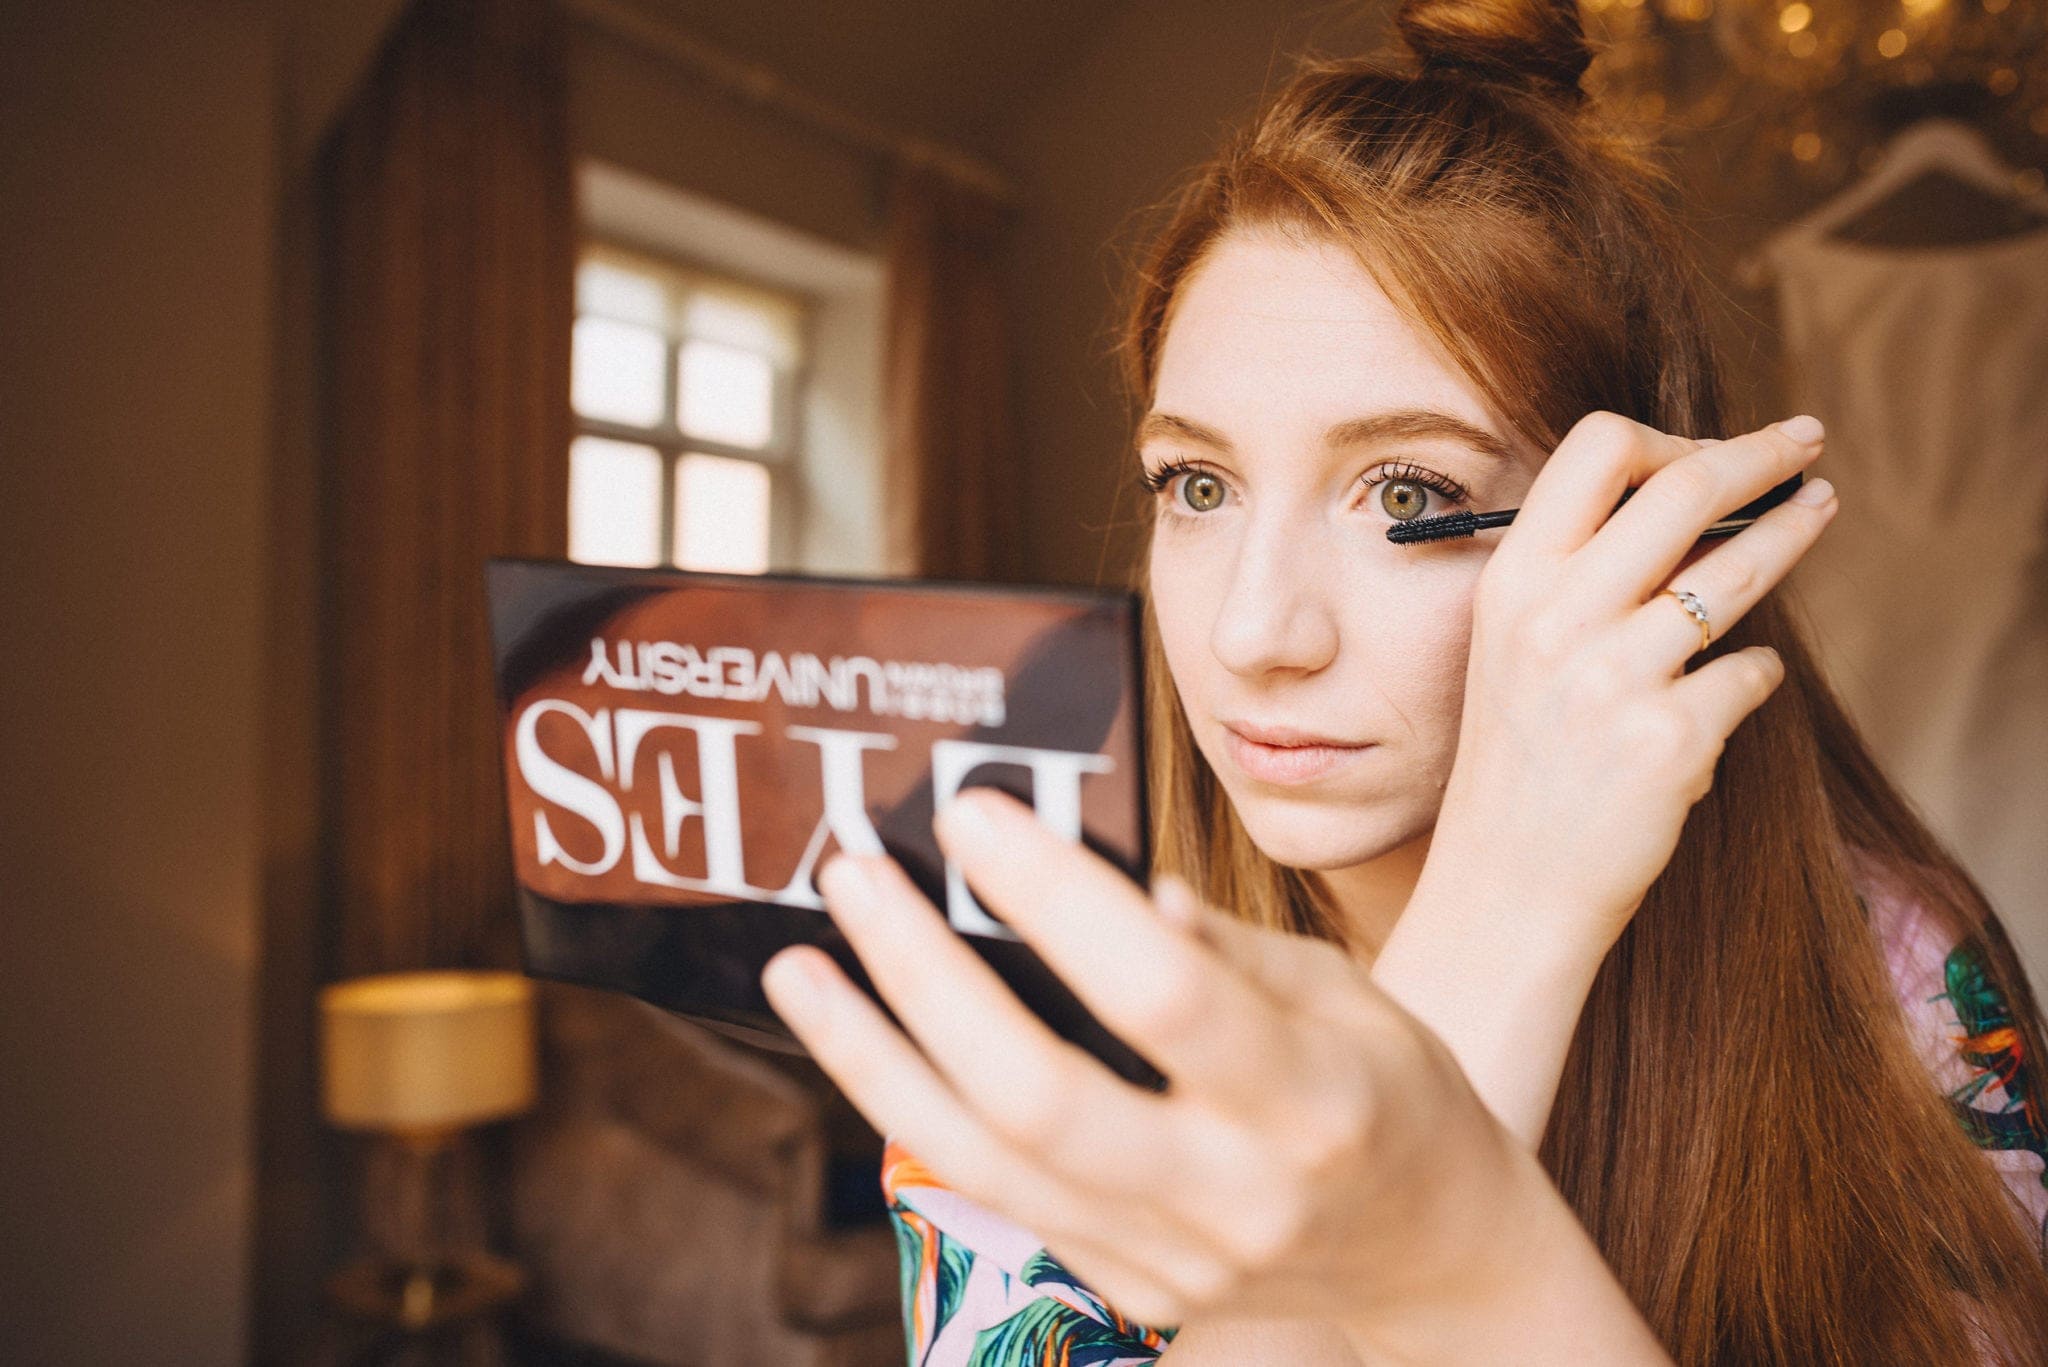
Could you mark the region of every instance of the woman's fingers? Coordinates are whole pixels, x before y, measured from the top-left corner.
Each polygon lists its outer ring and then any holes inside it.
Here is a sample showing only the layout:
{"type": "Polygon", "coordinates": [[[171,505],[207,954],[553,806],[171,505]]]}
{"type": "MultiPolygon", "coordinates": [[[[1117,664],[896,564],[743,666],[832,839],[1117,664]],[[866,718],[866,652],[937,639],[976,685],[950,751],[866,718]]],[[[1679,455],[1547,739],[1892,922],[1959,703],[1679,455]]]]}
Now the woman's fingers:
{"type": "MultiPolygon", "coordinates": [[[[1012,1220],[1043,1239],[1056,1235],[1083,1243],[1111,1222],[1141,1264],[1170,1266],[1191,1276],[1223,1265],[1211,1242],[1148,1203],[1128,1209],[1097,1187],[1053,1171],[1036,1155],[1020,1148],[982,1114],[821,950],[805,945],[780,951],[763,970],[762,986],[778,1016],[877,1131],[889,1135],[959,1194],[1012,1220]]],[[[1143,1191],[1145,1183],[1159,1180],[1162,1125],[1134,1129],[1133,1137],[1152,1141],[1155,1156],[1133,1176],[1098,1167],[1082,1174],[1121,1192],[1143,1191]]],[[[1065,1120],[1079,1122],[1089,1099],[1077,1095],[1065,1120]]],[[[985,1059],[979,1075],[999,1082],[1002,1069],[985,1059]]]]}
{"type": "Polygon", "coordinates": [[[943,846],[993,912],[1028,942],[1102,1023],[1160,1068],[1179,1087],[1190,1088],[1234,1108],[1263,1110],[1270,1105],[1270,1080],[1284,1065],[1285,1037],[1277,1005],[1211,947],[1163,922],[1140,889],[1104,859],[1049,830],[1021,803],[991,789],[971,789],[939,813],[937,826],[943,846]]]}
{"type": "MultiPolygon", "coordinates": [[[[1706,606],[1713,640],[1723,637],[1768,592],[1781,583],[1826,528],[1839,506],[1827,481],[1811,481],[1790,500],[1767,511],[1756,522],[1681,569],[1667,587],[1692,593],[1706,606]]],[[[1622,623],[1619,649],[1627,657],[1670,674],[1701,648],[1698,622],[1683,606],[1660,590],[1622,623]]]]}
{"type": "Polygon", "coordinates": [[[1678,706],[1705,734],[1724,741],[1746,717],[1759,708],[1784,678],[1784,666],[1776,652],[1765,646],[1751,646],[1708,661],[1672,684],[1678,706]]]}
{"type": "Polygon", "coordinates": [[[830,912],[880,993],[924,1053],[977,1114],[1021,1152],[1063,1173],[1096,1172],[1112,1183],[1138,1174],[1119,1170],[1136,1146],[1129,1140],[1154,1130],[1156,1098],[1124,1083],[1086,1053],[1053,1033],[947,923],[894,861],[882,856],[839,856],[828,862],[818,878],[830,912]]]}
{"type": "Polygon", "coordinates": [[[1607,522],[1627,488],[1639,486],[1655,472],[1700,449],[1706,442],[1669,434],[1608,410],[1596,410],[1579,419],[1544,463],[1501,544],[1498,556],[1560,561],[1576,552],[1607,522]]]}
{"type": "MultiPolygon", "coordinates": [[[[1730,439],[1691,438],[1671,434],[1605,409],[1582,416],[1548,459],[1525,498],[1499,553],[1512,561],[1524,557],[1560,562],[1618,527],[1630,527],[1646,520],[1638,506],[1662,512],[1663,538],[1650,537],[1656,547],[1677,543],[1660,569],[1637,571],[1636,582],[1647,587],[1661,581],[1705,526],[1755,498],[1805,464],[1796,460],[1759,482],[1755,473],[1760,451],[1765,465],[1771,465],[1772,453],[1798,452],[1803,443],[1780,424],[1730,439]]],[[[1612,565],[1603,568],[1604,583],[1617,583],[1612,565]]],[[[1631,531],[1620,538],[1641,546],[1644,539],[1631,531]]]]}
{"type": "Polygon", "coordinates": [[[1151,893],[1161,915],[1170,922],[1183,927],[1214,948],[1235,967],[1278,1000],[1310,1004],[1320,992],[1352,989],[1365,977],[1362,968],[1333,943],[1307,936],[1258,926],[1203,903],[1191,885],[1174,874],[1155,877],[1151,893]]]}
{"type": "Polygon", "coordinates": [[[898,1140],[951,1186],[974,1200],[1000,1199],[1033,1208],[1042,1223],[1058,1223],[1071,1197],[988,1126],[891,1022],[820,949],[804,946],[782,950],[764,967],[761,983],[772,1007],[811,1055],[876,1129],[898,1140]]]}
{"type": "Polygon", "coordinates": [[[1818,434],[1806,441],[1775,426],[1693,450],[1653,472],[1572,558],[1568,584],[1617,605],[1636,605],[1662,585],[1697,542],[1706,527],[1758,497],[1812,463],[1822,449],[1818,434]]]}

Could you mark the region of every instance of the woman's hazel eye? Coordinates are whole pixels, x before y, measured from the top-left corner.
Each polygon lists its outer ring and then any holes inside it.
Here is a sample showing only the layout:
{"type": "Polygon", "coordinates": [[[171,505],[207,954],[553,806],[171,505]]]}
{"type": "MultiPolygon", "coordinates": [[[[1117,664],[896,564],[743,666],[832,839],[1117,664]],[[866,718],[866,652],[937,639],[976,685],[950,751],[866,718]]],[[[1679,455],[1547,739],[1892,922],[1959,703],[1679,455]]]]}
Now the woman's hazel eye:
{"type": "Polygon", "coordinates": [[[1223,488],[1220,481],[1213,475],[1196,472],[1188,475],[1183,482],[1181,496],[1184,503],[1194,511],[1206,512],[1220,505],[1223,498],[1223,488]]]}
{"type": "Polygon", "coordinates": [[[1384,511],[1398,520],[1411,520],[1422,515],[1427,505],[1428,491],[1424,486],[1412,481],[1395,479],[1386,481],[1382,486],[1380,500],[1384,511]]]}

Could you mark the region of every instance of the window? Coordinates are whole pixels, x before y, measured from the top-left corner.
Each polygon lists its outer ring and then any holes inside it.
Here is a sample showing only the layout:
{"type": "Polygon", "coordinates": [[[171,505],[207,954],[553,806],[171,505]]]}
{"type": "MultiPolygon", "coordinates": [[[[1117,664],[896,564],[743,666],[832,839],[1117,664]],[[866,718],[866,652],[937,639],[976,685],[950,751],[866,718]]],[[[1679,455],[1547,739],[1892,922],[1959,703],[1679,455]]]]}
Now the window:
{"type": "Polygon", "coordinates": [[[806,315],[799,297],[604,244],[591,244],[578,263],[571,398],[579,433],[571,447],[569,497],[570,557],[586,563],[759,573],[788,556],[799,508],[799,396],[806,315]]]}
{"type": "MultiPolygon", "coordinates": [[[[577,558],[649,565],[675,563],[677,538],[711,556],[710,536],[758,539],[759,518],[714,516],[719,499],[767,501],[770,569],[866,577],[910,570],[891,554],[883,484],[883,380],[884,262],[874,251],[823,238],[718,199],[605,162],[584,158],[577,167],[577,196],[589,267],[580,283],[585,321],[621,325],[584,327],[582,352],[609,347],[610,362],[583,359],[578,370],[579,463],[590,477],[572,482],[577,558]],[[762,426],[760,366],[734,351],[769,357],[770,391],[765,448],[748,444],[762,426]],[[689,404],[687,389],[724,374],[719,399],[689,404]],[[692,337],[711,345],[684,351],[692,337]]],[[[762,558],[750,543],[749,564],[762,558]]]]}

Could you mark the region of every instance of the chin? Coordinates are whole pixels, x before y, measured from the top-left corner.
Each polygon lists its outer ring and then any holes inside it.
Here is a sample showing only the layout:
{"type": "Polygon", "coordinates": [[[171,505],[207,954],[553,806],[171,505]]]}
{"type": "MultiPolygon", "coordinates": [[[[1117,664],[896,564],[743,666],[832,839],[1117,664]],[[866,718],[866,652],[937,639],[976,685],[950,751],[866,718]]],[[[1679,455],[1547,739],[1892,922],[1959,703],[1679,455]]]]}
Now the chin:
{"type": "Polygon", "coordinates": [[[1408,844],[1432,828],[1434,811],[1412,811],[1396,798],[1345,802],[1339,799],[1231,792],[1229,797],[1248,835],[1263,854],[1284,866],[1305,870],[1330,871],[1362,865],[1408,844]]]}

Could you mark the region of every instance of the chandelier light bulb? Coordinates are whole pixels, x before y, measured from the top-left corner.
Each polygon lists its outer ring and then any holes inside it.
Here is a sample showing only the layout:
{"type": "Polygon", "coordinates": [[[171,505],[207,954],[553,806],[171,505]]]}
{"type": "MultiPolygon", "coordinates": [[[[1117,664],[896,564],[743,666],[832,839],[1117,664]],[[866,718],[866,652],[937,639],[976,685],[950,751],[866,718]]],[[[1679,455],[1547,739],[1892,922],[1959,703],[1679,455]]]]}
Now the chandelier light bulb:
{"type": "Polygon", "coordinates": [[[1731,196],[1747,185],[1760,195],[1789,173],[1815,184],[1830,184],[1859,165],[1886,128],[1921,104],[1969,104],[1992,135],[2002,126],[2035,147],[2048,138],[2048,0],[1746,0],[1578,0],[1598,54],[1588,78],[1591,90],[1638,135],[1654,141],[1677,135],[1716,144],[1731,196]]]}

